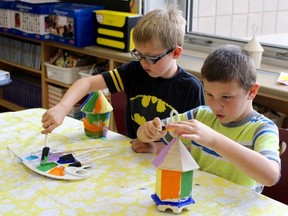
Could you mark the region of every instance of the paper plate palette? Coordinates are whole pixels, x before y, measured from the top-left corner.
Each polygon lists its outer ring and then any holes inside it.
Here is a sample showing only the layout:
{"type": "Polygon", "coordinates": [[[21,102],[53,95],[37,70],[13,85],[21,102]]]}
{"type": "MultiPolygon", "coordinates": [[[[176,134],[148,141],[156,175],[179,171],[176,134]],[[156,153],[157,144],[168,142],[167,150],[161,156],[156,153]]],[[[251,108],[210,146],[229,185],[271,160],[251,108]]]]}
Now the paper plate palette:
{"type": "Polygon", "coordinates": [[[78,180],[83,179],[89,177],[90,173],[86,168],[90,167],[93,165],[92,164],[80,167],[67,166],[70,164],[68,163],[63,163],[58,159],[62,157],[63,156],[68,154],[58,153],[49,153],[49,156],[47,162],[42,165],[40,164],[42,151],[39,151],[24,155],[21,157],[22,163],[30,169],[39,174],[47,177],[55,179],[70,180],[78,180]]]}

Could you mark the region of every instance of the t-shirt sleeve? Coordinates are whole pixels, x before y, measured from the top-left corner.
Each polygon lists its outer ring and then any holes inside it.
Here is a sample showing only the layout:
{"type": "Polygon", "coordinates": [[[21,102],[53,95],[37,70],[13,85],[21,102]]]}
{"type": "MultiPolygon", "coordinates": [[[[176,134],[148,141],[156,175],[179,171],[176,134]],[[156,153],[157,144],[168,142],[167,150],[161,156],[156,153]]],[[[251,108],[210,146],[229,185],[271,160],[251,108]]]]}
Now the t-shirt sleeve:
{"type": "Polygon", "coordinates": [[[118,92],[125,91],[125,86],[127,73],[129,73],[130,62],[125,64],[123,64],[116,68],[110,71],[106,71],[102,73],[102,75],[110,92],[110,93],[114,93],[118,92]]]}

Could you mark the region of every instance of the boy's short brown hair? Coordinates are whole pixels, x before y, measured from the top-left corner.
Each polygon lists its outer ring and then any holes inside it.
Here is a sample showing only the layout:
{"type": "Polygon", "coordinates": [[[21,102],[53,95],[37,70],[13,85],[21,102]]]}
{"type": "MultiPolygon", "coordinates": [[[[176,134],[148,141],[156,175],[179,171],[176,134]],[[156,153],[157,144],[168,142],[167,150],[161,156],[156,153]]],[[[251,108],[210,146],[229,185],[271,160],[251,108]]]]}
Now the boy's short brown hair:
{"type": "Polygon", "coordinates": [[[173,48],[177,46],[183,46],[184,39],[185,33],[185,29],[186,21],[182,15],[182,11],[176,8],[171,6],[166,9],[156,9],[145,14],[139,21],[136,25],[133,32],[133,37],[134,43],[139,44],[143,44],[151,42],[157,41],[161,47],[158,48],[164,48],[168,49],[173,48]]]}
{"type": "Polygon", "coordinates": [[[239,83],[239,86],[248,91],[252,85],[256,82],[256,77],[257,77],[255,65],[253,60],[245,50],[240,47],[233,45],[226,45],[216,49],[215,51],[208,55],[202,67],[201,72],[202,77],[209,82],[229,82],[234,80],[239,83]]]}

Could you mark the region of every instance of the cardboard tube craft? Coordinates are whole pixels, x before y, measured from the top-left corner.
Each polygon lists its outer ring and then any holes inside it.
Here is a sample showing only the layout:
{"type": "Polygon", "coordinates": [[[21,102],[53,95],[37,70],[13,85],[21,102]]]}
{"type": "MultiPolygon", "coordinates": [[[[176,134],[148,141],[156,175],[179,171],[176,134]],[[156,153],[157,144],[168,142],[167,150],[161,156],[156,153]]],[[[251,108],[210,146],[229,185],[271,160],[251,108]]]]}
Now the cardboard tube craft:
{"type": "Polygon", "coordinates": [[[93,138],[97,138],[106,137],[108,130],[110,118],[110,114],[113,109],[111,105],[101,91],[95,91],[90,94],[81,106],[82,115],[82,119],[84,124],[84,130],[87,137],[93,138]]]}

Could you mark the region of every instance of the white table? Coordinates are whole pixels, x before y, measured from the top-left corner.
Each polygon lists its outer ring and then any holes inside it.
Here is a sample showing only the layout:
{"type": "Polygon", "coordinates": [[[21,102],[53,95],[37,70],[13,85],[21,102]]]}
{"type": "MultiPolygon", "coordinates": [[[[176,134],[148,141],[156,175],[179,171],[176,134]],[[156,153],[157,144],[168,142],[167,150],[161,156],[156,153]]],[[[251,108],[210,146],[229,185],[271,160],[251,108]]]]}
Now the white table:
{"type": "MultiPolygon", "coordinates": [[[[150,196],[154,193],[155,181],[155,168],[151,162],[155,155],[151,154],[136,154],[131,150],[130,139],[109,130],[107,139],[90,139],[85,136],[81,121],[66,117],[63,124],[54,131],[49,137],[49,145],[51,149],[67,149],[92,146],[103,147],[109,145],[114,146],[108,150],[111,155],[94,162],[96,167],[90,169],[92,175],[85,179],[76,181],[55,180],[38,174],[25,167],[7,148],[8,145],[17,155],[43,149],[44,137],[41,133],[41,117],[45,109],[29,109],[24,111],[0,113],[0,138],[1,142],[0,149],[0,168],[1,174],[0,185],[0,215],[94,215],[163,215],[164,213],[159,212],[150,196]]],[[[190,211],[183,211],[181,215],[288,215],[288,206],[216,176],[196,170],[194,176],[192,197],[196,202],[190,211]]]]}

